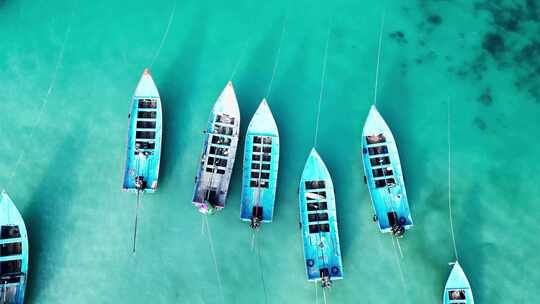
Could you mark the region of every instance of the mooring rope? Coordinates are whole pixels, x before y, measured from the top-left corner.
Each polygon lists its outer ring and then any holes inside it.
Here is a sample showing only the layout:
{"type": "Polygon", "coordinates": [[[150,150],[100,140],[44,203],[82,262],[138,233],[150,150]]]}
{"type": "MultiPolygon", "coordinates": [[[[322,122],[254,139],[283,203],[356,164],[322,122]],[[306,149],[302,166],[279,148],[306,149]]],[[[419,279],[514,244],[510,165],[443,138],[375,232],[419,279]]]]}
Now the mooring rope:
{"type": "Polygon", "coordinates": [[[455,238],[455,234],[453,224],[452,213],[451,200],[452,202],[451,194],[452,190],[451,177],[451,109],[450,105],[451,101],[448,97],[447,108],[447,129],[448,159],[448,200],[449,216],[450,228],[453,246],[456,261],[458,261],[458,252],[455,238]]]}
{"type": "Polygon", "coordinates": [[[328,23],[327,35],[325,45],[324,53],[322,70],[321,74],[320,89],[317,109],[316,124],[315,132],[314,137],[314,147],[316,147],[319,127],[320,117],[321,106],[323,95],[324,89],[324,85],[326,74],[328,54],[329,42],[331,33],[332,23],[332,16],[330,16],[328,23]]]}
{"type": "MultiPolygon", "coordinates": [[[[29,134],[29,142],[32,142],[33,137],[35,130],[39,125],[48,102],[51,94],[54,89],[56,82],[59,70],[63,60],[65,49],[65,47],[70,36],[73,21],[75,10],[73,10],[71,14],[69,23],[66,29],[64,36],[52,75],[51,80],[48,87],[47,92],[42,101],[36,118],[34,124],[31,128],[29,134]]],[[[19,167],[24,157],[25,150],[21,149],[13,170],[6,184],[10,187],[12,181],[15,177],[19,167]]]]}
{"type": "Polygon", "coordinates": [[[265,95],[268,100],[269,98],[273,82],[275,77],[275,75],[279,61],[282,45],[283,40],[285,32],[288,16],[287,14],[284,18],[282,26],[282,30],[280,35],[280,39],[278,45],[276,53],[276,56],[274,60],[274,64],[271,77],[270,80],[267,90],[266,95],[265,95]]]}
{"type": "Polygon", "coordinates": [[[210,247],[213,260],[215,268],[218,285],[223,304],[225,301],[222,284],[216,255],[215,253],[213,240],[211,234],[211,232],[208,219],[207,220],[207,216],[204,217],[204,218],[206,225],[207,234],[210,247]]]}
{"type": "Polygon", "coordinates": [[[401,264],[401,262],[397,254],[397,251],[396,246],[394,243],[394,238],[391,238],[392,242],[394,255],[399,272],[401,284],[403,289],[405,299],[407,303],[409,302],[407,296],[407,290],[405,282],[404,275],[401,264]]]}
{"type": "Polygon", "coordinates": [[[379,33],[378,49],[377,54],[376,74],[375,75],[374,96],[374,104],[376,107],[377,101],[378,81],[379,75],[379,71],[380,61],[382,46],[382,40],[384,28],[384,24],[386,12],[386,7],[383,8],[383,13],[381,17],[381,21],[379,33]]]}
{"type": "Polygon", "coordinates": [[[153,57],[150,65],[150,69],[152,69],[152,67],[155,61],[159,56],[161,50],[168,36],[169,31],[174,18],[177,4],[176,0],[174,2],[173,8],[171,10],[166,28],[161,40],[158,48],[155,53],[153,57]]]}
{"type": "Polygon", "coordinates": [[[136,252],[136,244],[137,236],[138,220],[138,216],[140,204],[140,195],[141,191],[137,189],[136,204],[135,217],[134,230],[133,243],[133,247],[132,254],[135,254],[136,252]]]}
{"type": "Polygon", "coordinates": [[[264,277],[263,267],[262,263],[261,250],[261,245],[258,243],[260,242],[255,242],[255,249],[257,253],[257,256],[260,273],[261,282],[262,284],[265,301],[266,304],[268,302],[268,298],[266,284],[264,277]]]}

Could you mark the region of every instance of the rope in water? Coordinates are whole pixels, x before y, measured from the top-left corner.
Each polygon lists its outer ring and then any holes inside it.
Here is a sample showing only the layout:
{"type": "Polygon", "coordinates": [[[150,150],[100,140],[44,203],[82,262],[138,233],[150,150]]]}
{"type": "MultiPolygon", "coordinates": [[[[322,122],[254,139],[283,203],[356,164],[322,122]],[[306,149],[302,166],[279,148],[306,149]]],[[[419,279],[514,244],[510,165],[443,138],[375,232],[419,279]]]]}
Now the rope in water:
{"type": "Polygon", "coordinates": [[[288,17],[287,14],[284,18],[282,26],[282,30],[281,32],[275,59],[271,77],[267,90],[266,95],[265,95],[267,99],[269,98],[271,91],[272,86],[279,61],[282,45],[283,40],[285,32],[288,17]]]}
{"type": "Polygon", "coordinates": [[[177,4],[176,0],[174,2],[173,8],[171,10],[166,28],[161,40],[158,48],[155,53],[153,57],[150,65],[150,69],[152,69],[152,67],[155,61],[158,57],[163,46],[168,36],[169,31],[174,18],[177,4]]]}
{"type": "Polygon", "coordinates": [[[447,129],[448,159],[448,201],[449,215],[450,229],[452,240],[455,257],[456,261],[458,260],[458,254],[453,224],[452,213],[451,200],[452,202],[451,194],[452,190],[451,185],[452,187],[451,180],[451,111],[450,102],[451,104],[450,98],[448,98],[447,107],[447,116],[448,114],[447,121],[447,129]]]}
{"type": "Polygon", "coordinates": [[[399,271],[401,284],[404,292],[406,302],[408,303],[407,296],[406,298],[407,292],[407,290],[405,282],[404,275],[401,264],[401,262],[397,254],[397,251],[396,246],[394,242],[394,238],[391,238],[393,247],[394,249],[393,251],[397,266],[399,271]]]}
{"type": "Polygon", "coordinates": [[[240,65],[240,64],[244,57],[248,47],[250,43],[250,39],[247,39],[242,49],[241,54],[237,60],[230,75],[229,80],[232,81],[236,74],[240,65]]]}
{"type": "Polygon", "coordinates": [[[133,248],[132,253],[135,254],[136,252],[136,244],[137,236],[138,218],[138,213],[140,205],[140,190],[137,190],[136,204],[135,217],[134,229],[133,244],[133,248]]]}
{"type": "Polygon", "coordinates": [[[265,302],[266,304],[268,301],[267,290],[265,281],[264,276],[262,264],[261,251],[261,244],[260,246],[259,242],[255,242],[256,249],[258,262],[260,273],[261,281],[263,289],[264,296],[265,302]]]}
{"type": "Polygon", "coordinates": [[[207,217],[208,216],[204,216],[204,220],[206,224],[206,229],[212,256],[215,268],[218,285],[219,290],[222,300],[223,303],[225,303],[224,295],[222,285],[221,278],[218,265],[217,258],[215,252],[213,241],[209,224],[207,217]]]}
{"type": "Polygon", "coordinates": [[[324,84],[326,73],[328,53],[329,43],[331,33],[332,23],[332,16],[330,16],[329,19],[326,39],[325,46],[323,61],[323,65],[321,75],[320,88],[316,120],[316,125],[314,137],[314,147],[316,147],[319,127],[321,105],[323,96],[324,88],[324,84]]]}
{"type": "Polygon", "coordinates": [[[386,10],[384,7],[383,13],[381,17],[381,21],[379,35],[378,49],[377,56],[376,73],[375,77],[374,94],[374,104],[376,107],[377,101],[378,81],[379,75],[379,71],[380,61],[382,46],[382,38],[384,29],[384,25],[386,10]]]}
{"type": "MultiPolygon", "coordinates": [[[[64,36],[52,75],[46,94],[42,101],[34,124],[31,128],[29,134],[29,142],[32,142],[33,136],[36,129],[39,125],[48,102],[51,94],[55,86],[59,70],[63,60],[66,45],[71,33],[72,23],[75,11],[72,11],[70,18],[70,22],[67,27],[64,36]]],[[[12,181],[15,177],[18,169],[24,157],[25,150],[21,148],[21,151],[18,157],[13,170],[6,184],[10,187],[12,181]]]]}

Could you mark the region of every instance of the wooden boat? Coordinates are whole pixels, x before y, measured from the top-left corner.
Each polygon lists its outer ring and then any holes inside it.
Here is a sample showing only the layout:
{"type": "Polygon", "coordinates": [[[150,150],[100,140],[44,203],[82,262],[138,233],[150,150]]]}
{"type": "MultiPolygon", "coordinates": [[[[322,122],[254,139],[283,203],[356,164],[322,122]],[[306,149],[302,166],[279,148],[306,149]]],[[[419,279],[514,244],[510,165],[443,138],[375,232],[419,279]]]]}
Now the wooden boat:
{"type": "Polygon", "coordinates": [[[200,161],[197,175],[195,179],[195,186],[192,203],[196,206],[201,213],[207,214],[211,214],[224,208],[231,176],[235,159],[238,141],[240,122],[240,113],[232,82],[229,81],[217,100],[212,109],[205,132],[202,155],[200,161]]]}
{"type": "Polygon", "coordinates": [[[332,280],[343,279],[343,270],[340,246],[333,184],[329,173],[324,163],[314,147],[306,162],[299,186],[300,222],[303,240],[303,248],[307,277],[308,281],[321,281],[323,287],[330,287],[332,280]]]}
{"type": "Polygon", "coordinates": [[[375,213],[374,219],[378,224],[380,231],[384,233],[390,232],[397,236],[402,236],[406,229],[410,229],[413,225],[413,223],[410,211],[398,152],[395,140],[387,124],[374,106],[372,106],[363,128],[362,141],[362,152],[364,172],[364,179],[368,186],[373,208],[375,213]]]}
{"type": "Polygon", "coordinates": [[[21,304],[24,302],[25,290],[27,282],[28,268],[28,254],[29,250],[27,232],[24,222],[18,210],[6,192],[1,193],[0,202],[0,303],[11,304],[21,304]]]}
{"type": "Polygon", "coordinates": [[[240,218],[244,221],[249,221],[252,228],[258,228],[261,222],[272,222],[276,194],[279,156],[279,136],[277,126],[266,100],[267,99],[263,99],[249,124],[245,140],[245,146],[243,166],[243,181],[241,197],[240,218]]]}
{"type": "Polygon", "coordinates": [[[451,272],[447,281],[445,287],[443,298],[443,304],[474,304],[473,296],[470,284],[463,270],[457,261],[453,265],[451,272]]]}
{"type": "Polygon", "coordinates": [[[157,89],[148,69],[145,69],[143,74],[136,88],[132,101],[130,111],[128,118],[129,124],[127,142],[127,151],[123,184],[123,190],[130,192],[143,192],[152,193],[156,191],[158,183],[159,168],[161,156],[162,132],[162,110],[160,97],[157,89]]]}

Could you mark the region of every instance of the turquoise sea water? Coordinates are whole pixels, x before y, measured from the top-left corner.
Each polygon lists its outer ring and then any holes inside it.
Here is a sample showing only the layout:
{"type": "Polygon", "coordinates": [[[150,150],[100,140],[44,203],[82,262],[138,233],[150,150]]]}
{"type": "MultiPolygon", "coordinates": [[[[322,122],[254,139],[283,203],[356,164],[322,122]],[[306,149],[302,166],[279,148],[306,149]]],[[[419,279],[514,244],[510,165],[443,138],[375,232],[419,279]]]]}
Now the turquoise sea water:
{"type": "MultiPolygon", "coordinates": [[[[468,275],[477,303],[521,303],[533,301],[539,283],[538,200],[535,174],[539,169],[538,119],[540,112],[540,5],[535,1],[386,1],[385,10],[379,1],[265,1],[54,1],[0,0],[0,87],[2,93],[0,129],[0,186],[7,190],[25,218],[30,238],[30,273],[26,303],[316,303],[315,286],[306,282],[298,222],[297,184],[306,158],[313,144],[326,34],[332,19],[317,147],[332,175],[335,187],[345,276],[326,294],[328,303],[439,303],[453,257],[447,208],[447,101],[451,100],[453,209],[455,229],[461,264],[468,275]],[[268,88],[285,18],[286,26],[273,85],[268,99],[281,132],[281,152],[278,193],[274,222],[263,227],[256,239],[256,249],[251,251],[251,231],[239,218],[242,145],[238,152],[226,209],[209,219],[210,233],[201,234],[201,216],[190,204],[205,122],[216,98],[239,63],[233,78],[242,112],[242,132],[268,88]],[[400,242],[404,257],[400,259],[389,235],[381,235],[371,220],[372,214],[367,189],[362,180],[360,133],[372,100],[380,19],[386,10],[379,81],[378,107],[397,138],[415,227],[400,242]],[[135,196],[120,192],[130,98],[144,67],[150,67],[162,97],[164,112],[164,143],[159,191],[142,197],[137,255],[131,256],[135,196]],[[213,239],[219,277],[210,251],[209,234],[213,239]]],[[[320,287],[317,292],[318,302],[323,303],[320,287]]]]}

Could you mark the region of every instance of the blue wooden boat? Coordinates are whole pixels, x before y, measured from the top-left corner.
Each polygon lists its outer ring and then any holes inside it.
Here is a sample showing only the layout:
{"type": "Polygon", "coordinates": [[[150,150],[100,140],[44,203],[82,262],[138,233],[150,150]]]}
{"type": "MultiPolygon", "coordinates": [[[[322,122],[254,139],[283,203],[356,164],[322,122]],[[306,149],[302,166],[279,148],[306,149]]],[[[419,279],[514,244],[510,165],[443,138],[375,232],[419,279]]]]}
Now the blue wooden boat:
{"type": "Polygon", "coordinates": [[[374,219],[378,224],[380,231],[384,233],[389,232],[396,236],[401,237],[404,233],[406,229],[410,229],[413,225],[413,223],[410,211],[399,156],[395,140],[387,124],[374,106],[372,106],[364,126],[362,136],[362,152],[364,172],[364,179],[368,186],[373,208],[375,213],[374,219]]]}
{"type": "Polygon", "coordinates": [[[306,269],[307,279],[312,282],[321,281],[323,287],[330,287],[332,280],[343,279],[343,270],[338,230],[334,190],[332,181],[329,172],[317,151],[313,148],[306,162],[299,186],[299,201],[301,226],[303,242],[303,249],[306,269]]]}
{"type": "Polygon", "coordinates": [[[24,302],[25,290],[27,282],[28,268],[28,254],[29,250],[27,232],[24,222],[18,210],[6,192],[1,193],[0,202],[0,303],[5,304],[21,304],[24,302]]]}
{"type": "Polygon", "coordinates": [[[152,193],[156,191],[158,183],[159,168],[161,156],[162,130],[162,110],[160,97],[157,89],[148,69],[145,69],[143,74],[136,88],[132,101],[130,111],[128,118],[129,124],[127,142],[127,151],[123,184],[123,190],[130,192],[143,192],[152,193]]]}
{"type": "Polygon", "coordinates": [[[243,181],[241,197],[240,218],[244,221],[249,221],[251,227],[255,229],[259,227],[262,222],[272,222],[276,193],[279,158],[279,136],[277,126],[266,100],[267,99],[263,99],[249,124],[246,134],[243,167],[243,181]]]}
{"type": "Polygon", "coordinates": [[[443,298],[443,304],[474,304],[473,294],[468,280],[463,270],[457,261],[453,265],[451,272],[447,281],[445,287],[443,298]]]}
{"type": "Polygon", "coordinates": [[[234,89],[232,82],[229,81],[212,108],[205,132],[202,153],[197,174],[195,178],[195,185],[192,203],[202,214],[211,214],[224,208],[231,176],[234,164],[238,141],[240,122],[240,113],[234,89]]]}

